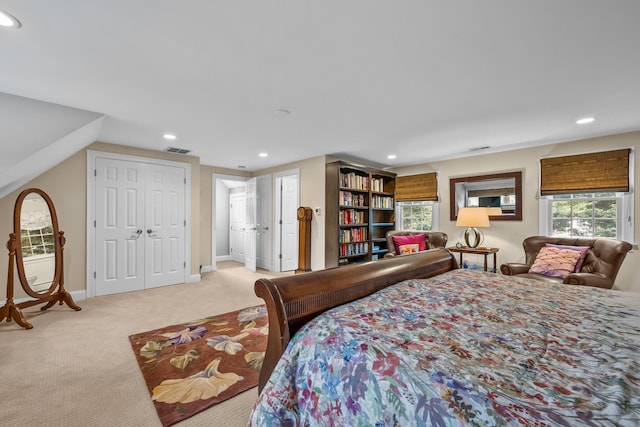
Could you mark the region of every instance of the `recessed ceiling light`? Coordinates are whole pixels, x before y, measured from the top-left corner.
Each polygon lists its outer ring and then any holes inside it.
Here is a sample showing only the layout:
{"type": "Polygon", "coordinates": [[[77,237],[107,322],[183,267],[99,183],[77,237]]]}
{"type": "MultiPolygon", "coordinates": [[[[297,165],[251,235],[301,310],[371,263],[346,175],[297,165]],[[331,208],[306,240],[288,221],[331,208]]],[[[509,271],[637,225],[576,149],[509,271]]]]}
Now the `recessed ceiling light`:
{"type": "Polygon", "coordinates": [[[260,152],[262,153],[259,153],[259,157],[264,157],[262,158],[268,157],[268,153],[264,152],[260,152]]]}
{"type": "Polygon", "coordinates": [[[576,124],[586,124],[591,123],[596,119],[593,117],[584,117],[586,118],[582,118],[576,121],[576,124]]]}
{"type": "Polygon", "coordinates": [[[175,140],[178,138],[173,134],[167,134],[169,133],[165,134],[164,133],[163,138],[164,138],[168,140],[175,140]]]}
{"type": "Polygon", "coordinates": [[[288,115],[291,113],[290,110],[282,108],[280,109],[278,109],[275,111],[281,115],[287,116],[288,115]]]}
{"type": "Polygon", "coordinates": [[[243,165],[239,165],[238,168],[240,169],[244,169],[247,167],[243,165]]]}
{"type": "Polygon", "coordinates": [[[387,159],[396,159],[396,155],[394,154],[389,154],[387,157],[387,159]]]}
{"type": "Polygon", "coordinates": [[[21,22],[16,18],[7,12],[0,10],[0,26],[10,28],[20,28],[21,26],[21,22]]]}

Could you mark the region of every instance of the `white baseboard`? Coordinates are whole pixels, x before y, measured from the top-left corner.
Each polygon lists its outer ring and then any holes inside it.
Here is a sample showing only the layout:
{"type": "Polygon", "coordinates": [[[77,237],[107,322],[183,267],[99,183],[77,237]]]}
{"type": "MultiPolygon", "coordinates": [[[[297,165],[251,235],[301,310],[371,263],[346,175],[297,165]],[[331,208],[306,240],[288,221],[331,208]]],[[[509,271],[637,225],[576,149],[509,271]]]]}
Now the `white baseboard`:
{"type": "Polygon", "coordinates": [[[201,271],[201,273],[207,273],[213,271],[213,267],[210,265],[206,266],[202,266],[201,271]]]}
{"type": "MultiPolygon", "coordinates": [[[[76,302],[87,299],[87,295],[86,290],[78,290],[74,291],[68,291],[71,296],[75,302],[76,302]]],[[[24,297],[22,298],[16,298],[14,299],[14,303],[19,304],[23,302],[35,300],[33,298],[29,297],[24,297]]],[[[6,299],[2,299],[1,301],[0,299],[0,304],[3,305],[6,303],[6,299]]]]}
{"type": "Polygon", "coordinates": [[[201,275],[199,274],[192,274],[189,278],[187,282],[188,283],[192,283],[199,282],[201,279],[201,275]]]}
{"type": "Polygon", "coordinates": [[[231,255],[221,255],[223,256],[218,256],[216,257],[216,261],[230,261],[232,260],[231,255]]]}

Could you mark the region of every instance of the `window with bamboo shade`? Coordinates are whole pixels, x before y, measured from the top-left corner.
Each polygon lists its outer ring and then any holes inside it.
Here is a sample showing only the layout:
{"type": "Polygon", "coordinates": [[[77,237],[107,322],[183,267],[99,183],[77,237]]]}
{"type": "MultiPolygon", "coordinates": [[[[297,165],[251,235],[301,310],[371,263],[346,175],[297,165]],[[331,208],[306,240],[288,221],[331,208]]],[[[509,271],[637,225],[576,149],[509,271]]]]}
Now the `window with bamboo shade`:
{"type": "Polygon", "coordinates": [[[558,194],[592,192],[629,192],[629,170],[630,148],[610,151],[584,154],[540,159],[540,194],[544,196],[558,194]]]}
{"type": "Polygon", "coordinates": [[[396,177],[396,201],[438,201],[438,193],[437,176],[436,172],[422,174],[396,177]]]}

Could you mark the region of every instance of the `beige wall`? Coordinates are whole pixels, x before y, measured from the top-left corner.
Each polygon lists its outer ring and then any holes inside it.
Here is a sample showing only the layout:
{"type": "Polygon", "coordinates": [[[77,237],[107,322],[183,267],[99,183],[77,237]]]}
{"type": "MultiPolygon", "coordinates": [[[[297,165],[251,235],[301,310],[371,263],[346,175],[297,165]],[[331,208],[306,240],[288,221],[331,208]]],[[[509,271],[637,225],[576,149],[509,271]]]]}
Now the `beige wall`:
{"type": "MultiPolygon", "coordinates": [[[[195,157],[96,142],[55,166],[17,190],[0,200],[0,236],[8,236],[13,230],[13,210],[15,202],[20,192],[27,188],[40,188],[50,196],[56,208],[60,230],[64,231],[67,241],[64,250],[64,264],[65,286],[68,291],[86,290],[86,174],[87,150],[92,150],[181,162],[190,163],[192,184],[191,193],[191,274],[197,274],[200,263],[200,170],[199,159],[195,157]]],[[[16,276],[15,297],[19,298],[25,296],[16,276]]],[[[7,262],[0,262],[0,277],[7,278],[7,262]]],[[[3,300],[6,293],[6,282],[2,279],[1,296],[3,300]]]]}
{"type": "MultiPolygon", "coordinates": [[[[423,164],[394,170],[400,175],[407,175],[435,170],[439,172],[440,204],[440,230],[449,234],[451,243],[457,241],[461,231],[449,219],[449,177],[455,177],[516,170],[523,170],[523,221],[494,221],[486,232],[485,245],[499,247],[498,263],[524,260],[521,242],[526,236],[538,234],[538,164],[541,157],[563,155],[630,147],[640,148],[640,132],[629,133],[512,151],[423,164]]],[[[192,220],[191,273],[197,275],[200,265],[211,265],[211,175],[215,173],[240,176],[259,176],[299,168],[300,172],[300,205],[322,209],[320,218],[314,211],[312,231],[311,268],[317,270],[324,268],[325,163],[333,159],[322,156],[258,171],[252,174],[221,168],[199,165],[199,158],[101,143],[94,143],[87,149],[175,161],[188,162],[192,165],[192,220]]],[[[23,187],[0,200],[0,235],[7,238],[12,229],[13,207],[19,192],[28,187],[41,188],[51,196],[58,212],[60,228],[68,238],[65,250],[65,283],[69,291],[86,289],[85,257],[86,247],[86,150],[82,150],[33,180],[23,187]]],[[[640,292],[640,276],[635,274],[634,266],[640,261],[637,251],[628,255],[616,282],[616,288],[640,292]]],[[[5,293],[4,279],[7,275],[6,262],[0,262],[1,300],[5,293]]],[[[635,162],[634,187],[638,186],[640,164],[635,162]]],[[[640,214],[640,198],[636,197],[634,210],[640,214]]],[[[18,298],[24,295],[18,284],[15,295],[18,298]]],[[[636,228],[635,242],[639,241],[640,223],[636,228]]]]}
{"type": "MultiPolygon", "coordinates": [[[[440,219],[440,230],[447,233],[452,244],[459,240],[460,230],[449,218],[449,178],[470,175],[476,175],[518,170],[523,170],[523,221],[493,221],[490,228],[485,230],[485,246],[499,247],[498,265],[505,262],[524,262],[524,254],[521,243],[525,237],[538,234],[539,217],[537,196],[538,188],[538,171],[540,158],[626,148],[640,149],[640,132],[622,134],[548,145],[499,153],[435,162],[410,167],[398,168],[393,171],[401,175],[408,175],[425,172],[437,171],[440,197],[439,215],[440,219]]],[[[639,251],[628,254],[617,278],[615,288],[625,290],[640,292],[640,276],[636,272],[640,256],[639,251]]],[[[635,196],[636,225],[635,230],[635,242],[640,241],[640,223],[637,218],[640,213],[640,197],[635,196]]],[[[638,188],[640,176],[640,162],[636,158],[634,174],[634,188],[638,188]]]]}
{"type": "MultiPolygon", "coordinates": [[[[25,188],[39,188],[46,192],[52,200],[58,216],[59,229],[65,232],[66,242],[64,249],[64,272],[65,286],[67,290],[84,290],[86,286],[85,270],[86,260],[85,254],[86,240],[86,153],[82,150],[67,159],[57,166],[47,171],[19,189],[0,199],[0,236],[3,240],[2,248],[8,237],[13,231],[13,209],[18,196],[25,188]]],[[[6,286],[8,251],[4,250],[0,264],[1,300],[6,297],[6,286]]],[[[14,297],[20,298],[25,296],[16,274],[14,281],[14,297]]]]}
{"type": "Polygon", "coordinates": [[[324,219],[325,203],[325,155],[316,157],[271,168],[258,171],[252,175],[256,177],[294,169],[300,169],[300,181],[299,185],[300,199],[300,206],[310,207],[315,210],[316,206],[322,209],[319,217],[314,210],[311,226],[311,267],[312,271],[324,269],[324,227],[325,223],[324,219]]]}

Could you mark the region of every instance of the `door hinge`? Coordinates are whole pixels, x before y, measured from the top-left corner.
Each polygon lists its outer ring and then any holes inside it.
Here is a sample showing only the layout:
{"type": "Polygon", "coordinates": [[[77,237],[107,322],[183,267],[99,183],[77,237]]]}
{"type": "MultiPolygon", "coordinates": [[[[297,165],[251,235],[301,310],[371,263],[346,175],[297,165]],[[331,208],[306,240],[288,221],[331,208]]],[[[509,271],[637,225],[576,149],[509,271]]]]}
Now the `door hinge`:
{"type": "Polygon", "coordinates": [[[97,276],[95,271],[94,270],[93,277],[95,280],[97,276]]]}
{"type": "Polygon", "coordinates": [[[94,228],[98,227],[97,226],[96,220],[94,220],[93,225],[94,223],[94,228]]]}
{"type": "Polygon", "coordinates": [[[97,169],[94,169],[94,176],[97,177],[97,169]]]}
{"type": "Polygon", "coordinates": [[[283,224],[282,219],[279,220],[279,221],[280,226],[281,225],[283,224]]]}
{"type": "Polygon", "coordinates": [[[279,259],[282,259],[282,254],[279,254],[279,259]]]}
{"type": "Polygon", "coordinates": [[[185,219],[184,221],[184,225],[186,228],[187,223],[185,219]]]}
{"type": "Polygon", "coordinates": [[[184,183],[186,186],[187,183],[186,176],[184,179],[184,183]]]}
{"type": "Polygon", "coordinates": [[[183,264],[183,266],[186,270],[186,260],[183,264]]]}

